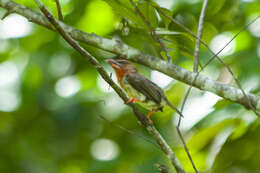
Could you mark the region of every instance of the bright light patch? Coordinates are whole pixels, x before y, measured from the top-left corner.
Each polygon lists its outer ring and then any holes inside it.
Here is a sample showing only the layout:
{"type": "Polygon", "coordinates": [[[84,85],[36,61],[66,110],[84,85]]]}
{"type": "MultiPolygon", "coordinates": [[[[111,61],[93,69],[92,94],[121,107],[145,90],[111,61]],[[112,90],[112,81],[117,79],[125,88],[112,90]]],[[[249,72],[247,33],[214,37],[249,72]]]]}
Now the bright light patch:
{"type": "Polygon", "coordinates": [[[12,38],[23,37],[27,35],[31,32],[32,28],[32,26],[25,17],[21,16],[17,14],[12,14],[8,16],[2,21],[0,19],[0,38],[12,38]]]}
{"type": "Polygon", "coordinates": [[[119,148],[117,144],[111,140],[107,139],[98,139],[93,142],[91,146],[91,153],[94,158],[98,160],[106,161],[113,160],[119,155],[119,148]]]}
{"type": "MultiPolygon", "coordinates": [[[[98,87],[104,92],[108,93],[113,92],[113,90],[107,82],[99,75],[97,81],[98,79],[98,87]]],[[[117,80],[116,75],[112,75],[112,80],[117,83],[117,80]]]]}
{"type": "Polygon", "coordinates": [[[81,86],[81,84],[78,78],[74,76],[67,76],[69,77],[60,78],[62,79],[58,80],[55,86],[55,90],[57,94],[58,95],[65,98],[70,97],[74,95],[80,90],[81,86]]]}
{"type": "MultiPolygon", "coordinates": [[[[209,113],[213,111],[214,110],[213,106],[215,105],[217,101],[221,99],[220,97],[213,94],[209,92],[205,92],[203,96],[199,96],[194,98],[189,99],[186,103],[186,105],[184,109],[183,114],[185,118],[182,119],[182,123],[181,128],[185,130],[187,130],[189,129],[195,124],[209,113]]],[[[179,116],[175,116],[176,118],[179,116]]]]}
{"type": "MultiPolygon", "coordinates": [[[[232,38],[232,34],[228,32],[227,32],[220,34],[216,36],[212,39],[210,43],[210,47],[213,51],[215,54],[219,52],[232,38]]],[[[222,56],[232,55],[230,54],[234,53],[236,44],[234,39],[232,42],[228,44],[228,46],[217,55],[222,56]]]]}
{"type": "Polygon", "coordinates": [[[102,106],[104,114],[105,115],[107,119],[112,120],[113,120],[120,116],[120,113],[124,108],[122,100],[116,95],[114,94],[112,94],[108,96],[107,95],[104,101],[103,108],[102,106]],[[107,111],[108,110],[110,111],[107,111]]]}
{"type": "MultiPolygon", "coordinates": [[[[250,25],[249,26],[249,30],[254,36],[259,37],[260,37],[260,18],[257,19],[257,20],[250,25]]],[[[250,17],[250,18],[249,22],[250,21],[257,16],[250,17]]]]}
{"type": "Polygon", "coordinates": [[[18,95],[14,92],[13,92],[6,90],[2,90],[4,91],[0,91],[0,111],[9,112],[11,112],[17,109],[19,105],[19,99],[18,95]]]}
{"type": "Polygon", "coordinates": [[[67,53],[63,52],[59,52],[61,53],[58,53],[54,55],[53,56],[50,61],[48,68],[49,73],[56,77],[64,75],[70,68],[72,64],[72,61],[70,57],[67,53]],[[58,63],[58,67],[57,65],[58,63]]]}
{"type": "Polygon", "coordinates": [[[110,32],[114,29],[114,23],[115,23],[114,19],[115,17],[112,9],[105,1],[99,0],[93,0],[88,4],[85,15],[83,16],[81,22],[80,20],[79,26],[80,28],[87,32],[92,33],[92,32],[99,35],[104,35],[110,32]]]}
{"type": "Polygon", "coordinates": [[[7,87],[12,85],[18,80],[19,76],[19,72],[17,67],[14,63],[10,62],[5,62],[1,64],[0,65],[0,87],[7,87]]]}
{"type": "Polygon", "coordinates": [[[159,86],[163,88],[164,87],[165,87],[171,82],[172,82],[173,79],[166,75],[160,72],[156,71],[152,71],[151,74],[151,80],[159,86]]]}

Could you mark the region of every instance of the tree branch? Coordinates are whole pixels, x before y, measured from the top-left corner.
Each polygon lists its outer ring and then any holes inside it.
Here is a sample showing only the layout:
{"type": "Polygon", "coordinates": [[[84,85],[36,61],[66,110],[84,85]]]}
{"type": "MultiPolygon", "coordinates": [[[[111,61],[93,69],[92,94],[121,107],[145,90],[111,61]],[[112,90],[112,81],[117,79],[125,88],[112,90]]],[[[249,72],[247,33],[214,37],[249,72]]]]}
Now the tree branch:
{"type": "MultiPolygon", "coordinates": [[[[70,35],[64,30],[62,26],[52,15],[47,9],[41,2],[40,0],[35,0],[35,1],[41,10],[42,12],[48,19],[56,29],[61,36],[76,50],[90,62],[96,69],[102,77],[116,92],[121,98],[124,102],[128,102],[128,98],[121,89],[121,88],[116,85],[109,76],[108,74],[95,58],[88,52],[72,39],[70,35]]],[[[152,124],[151,125],[146,117],[139,111],[134,103],[130,103],[129,106],[131,107],[137,118],[153,137],[156,141],[160,147],[161,149],[167,156],[170,160],[172,164],[175,168],[178,173],[185,173],[184,169],[171,149],[164,139],[152,124]]]]}
{"type": "MultiPolygon", "coordinates": [[[[200,74],[197,78],[197,80],[193,83],[196,74],[187,70],[181,68],[173,64],[160,60],[160,59],[150,55],[144,54],[138,50],[131,47],[123,43],[116,40],[108,39],[98,36],[94,34],[88,34],[74,28],[59,21],[59,23],[65,31],[71,35],[74,39],[88,44],[124,57],[135,62],[142,64],[151,68],[157,70],[170,76],[189,85],[191,85],[202,90],[209,91],[219,96],[229,100],[233,101],[242,105],[247,108],[251,108],[246,98],[240,89],[233,87],[229,85],[220,83],[205,76],[200,74]]],[[[42,15],[29,9],[10,0],[0,0],[0,6],[8,10],[19,14],[27,18],[28,20],[46,27],[46,28],[54,30],[53,26],[49,23],[47,19],[42,15]]],[[[251,102],[253,107],[255,107],[257,111],[260,111],[260,96],[252,94],[246,93],[251,102]]]]}

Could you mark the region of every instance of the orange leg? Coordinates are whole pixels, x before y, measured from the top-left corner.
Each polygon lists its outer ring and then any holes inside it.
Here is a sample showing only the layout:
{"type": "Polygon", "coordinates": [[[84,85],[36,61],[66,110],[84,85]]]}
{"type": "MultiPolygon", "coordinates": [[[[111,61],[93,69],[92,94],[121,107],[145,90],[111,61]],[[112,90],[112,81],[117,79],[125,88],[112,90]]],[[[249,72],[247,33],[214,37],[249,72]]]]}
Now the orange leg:
{"type": "Polygon", "coordinates": [[[151,119],[150,118],[151,115],[157,111],[158,110],[154,109],[149,113],[148,114],[146,117],[148,120],[151,125],[153,123],[151,119]]]}
{"type": "Polygon", "coordinates": [[[127,104],[135,102],[140,102],[140,100],[136,98],[132,97],[125,103],[127,104]]]}

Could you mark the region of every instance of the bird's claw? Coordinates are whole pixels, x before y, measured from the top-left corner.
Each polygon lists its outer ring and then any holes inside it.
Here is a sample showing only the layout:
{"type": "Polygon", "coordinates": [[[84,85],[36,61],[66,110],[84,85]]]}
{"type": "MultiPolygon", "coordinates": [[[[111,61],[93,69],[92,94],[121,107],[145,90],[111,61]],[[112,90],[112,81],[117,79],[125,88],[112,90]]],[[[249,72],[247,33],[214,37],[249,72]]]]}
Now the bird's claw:
{"type": "Polygon", "coordinates": [[[127,104],[132,103],[138,101],[136,102],[140,101],[140,100],[133,97],[132,97],[125,103],[127,104]]]}
{"type": "Polygon", "coordinates": [[[148,122],[151,126],[153,124],[152,120],[148,117],[146,115],[147,120],[148,118],[148,122]]]}
{"type": "Polygon", "coordinates": [[[129,99],[126,103],[126,104],[133,103],[134,102],[134,98],[133,97],[129,99]]]}
{"type": "Polygon", "coordinates": [[[150,118],[151,115],[155,112],[157,111],[155,110],[153,110],[149,113],[148,114],[146,117],[148,120],[149,124],[151,124],[152,126],[153,123],[151,119],[150,118]]]}

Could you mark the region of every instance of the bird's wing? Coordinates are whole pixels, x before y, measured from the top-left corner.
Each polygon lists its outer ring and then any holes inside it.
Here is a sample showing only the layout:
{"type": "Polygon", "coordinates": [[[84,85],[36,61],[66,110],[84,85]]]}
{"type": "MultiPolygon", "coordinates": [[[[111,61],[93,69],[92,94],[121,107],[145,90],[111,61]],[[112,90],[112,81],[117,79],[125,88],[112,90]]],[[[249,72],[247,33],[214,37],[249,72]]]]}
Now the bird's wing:
{"type": "Polygon", "coordinates": [[[177,111],[180,116],[183,116],[181,112],[172,104],[170,102],[165,95],[162,89],[154,83],[143,76],[137,73],[131,73],[126,75],[126,79],[129,84],[135,89],[145,95],[148,100],[151,100],[158,104],[160,104],[162,99],[163,100],[164,100],[168,106],[170,106],[173,110],[177,111]]]}
{"type": "Polygon", "coordinates": [[[137,73],[129,73],[131,74],[127,74],[126,77],[127,82],[135,89],[140,92],[144,95],[145,95],[148,100],[151,100],[158,104],[160,104],[163,96],[164,96],[163,91],[154,83],[143,76],[137,73]]]}

